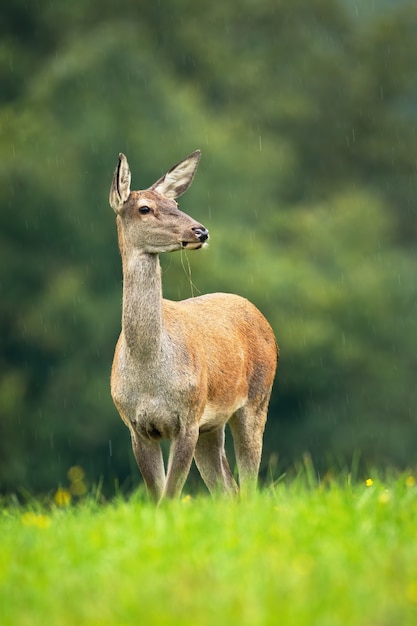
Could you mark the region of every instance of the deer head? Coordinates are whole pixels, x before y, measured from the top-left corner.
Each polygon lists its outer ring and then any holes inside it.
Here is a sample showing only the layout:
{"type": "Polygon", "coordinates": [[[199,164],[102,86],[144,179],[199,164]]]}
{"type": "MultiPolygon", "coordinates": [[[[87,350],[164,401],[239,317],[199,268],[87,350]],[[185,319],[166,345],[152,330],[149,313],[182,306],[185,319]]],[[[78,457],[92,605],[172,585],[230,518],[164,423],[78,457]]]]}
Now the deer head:
{"type": "Polygon", "coordinates": [[[202,247],[209,237],[207,229],[188,215],[179,210],[175,199],[184,193],[191,184],[201,156],[201,151],[197,150],[174,166],[148,189],[140,191],[130,191],[131,175],[129,166],[125,154],[119,154],[119,161],[114,174],[109,197],[110,204],[117,215],[118,224],[121,229],[123,236],[124,247],[133,248],[147,254],[155,254],[183,249],[197,249],[202,247]]]}

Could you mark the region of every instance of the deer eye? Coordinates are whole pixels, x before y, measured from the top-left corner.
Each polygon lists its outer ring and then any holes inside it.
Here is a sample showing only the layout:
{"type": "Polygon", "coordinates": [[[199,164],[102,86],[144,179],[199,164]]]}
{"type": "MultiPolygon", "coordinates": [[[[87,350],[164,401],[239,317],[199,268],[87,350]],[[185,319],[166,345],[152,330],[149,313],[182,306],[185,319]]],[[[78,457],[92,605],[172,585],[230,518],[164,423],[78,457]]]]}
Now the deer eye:
{"type": "Polygon", "coordinates": [[[141,215],[143,215],[147,214],[151,212],[151,209],[147,206],[140,206],[138,210],[141,215]]]}

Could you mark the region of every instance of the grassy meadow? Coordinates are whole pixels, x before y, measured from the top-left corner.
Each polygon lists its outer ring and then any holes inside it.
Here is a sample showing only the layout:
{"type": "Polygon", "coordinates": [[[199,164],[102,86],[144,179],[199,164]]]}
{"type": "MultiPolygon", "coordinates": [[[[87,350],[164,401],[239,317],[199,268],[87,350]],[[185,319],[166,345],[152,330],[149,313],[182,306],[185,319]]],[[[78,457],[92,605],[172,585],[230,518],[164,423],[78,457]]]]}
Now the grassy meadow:
{"type": "Polygon", "coordinates": [[[366,626],[414,626],[417,622],[417,485],[411,472],[382,482],[372,475],[366,482],[351,483],[348,476],[316,482],[311,475],[283,481],[243,501],[186,496],[155,509],[139,492],[127,501],[120,497],[106,504],[88,493],[71,503],[65,490],[58,491],[50,503],[4,504],[0,512],[0,623],[4,626],[60,626],[201,625],[366,626]]]}

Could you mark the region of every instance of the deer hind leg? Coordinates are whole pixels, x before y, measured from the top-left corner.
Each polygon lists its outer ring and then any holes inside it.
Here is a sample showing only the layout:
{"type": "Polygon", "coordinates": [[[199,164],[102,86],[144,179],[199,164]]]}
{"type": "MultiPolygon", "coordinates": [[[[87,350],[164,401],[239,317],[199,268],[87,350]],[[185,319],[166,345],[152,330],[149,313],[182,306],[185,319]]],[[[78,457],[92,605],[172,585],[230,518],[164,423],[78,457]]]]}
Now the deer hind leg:
{"type": "Polygon", "coordinates": [[[224,448],[224,427],[212,432],[200,434],[195,450],[194,457],[197,467],[207,487],[211,493],[222,490],[228,493],[237,493],[238,487],[234,479],[227,460],[224,448]]]}
{"type": "Polygon", "coordinates": [[[132,433],[132,445],[134,454],[148,492],[154,501],[158,501],[163,492],[165,481],[165,472],[162,451],[159,443],[156,441],[142,439],[136,435],[132,433]]]}
{"type": "Polygon", "coordinates": [[[239,409],[232,417],[229,423],[232,433],[235,453],[239,476],[240,489],[243,494],[255,492],[256,488],[261,459],[263,440],[263,434],[265,426],[269,397],[269,395],[259,403],[247,405],[239,409]]]}

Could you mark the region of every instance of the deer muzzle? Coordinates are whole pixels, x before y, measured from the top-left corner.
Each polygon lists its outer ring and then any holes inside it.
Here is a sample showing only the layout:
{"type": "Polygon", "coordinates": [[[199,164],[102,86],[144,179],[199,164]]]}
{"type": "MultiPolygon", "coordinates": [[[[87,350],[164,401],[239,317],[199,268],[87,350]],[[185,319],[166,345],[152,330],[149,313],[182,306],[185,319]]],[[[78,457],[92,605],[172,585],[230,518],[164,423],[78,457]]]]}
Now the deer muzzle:
{"type": "Polygon", "coordinates": [[[195,235],[200,242],[200,243],[204,243],[208,240],[209,236],[209,232],[208,231],[205,227],[201,226],[199,227],[191,229],[193,230],[195,235]]]}
{"type": "Polygon", "coordinates": [[[193,239],[185,239],[181,241],[182,248],[192,250],[201,248],[209,238],[209,232],[205,227],[200,225],[191,229],[193,233],[194,237],[193,239]]]}

